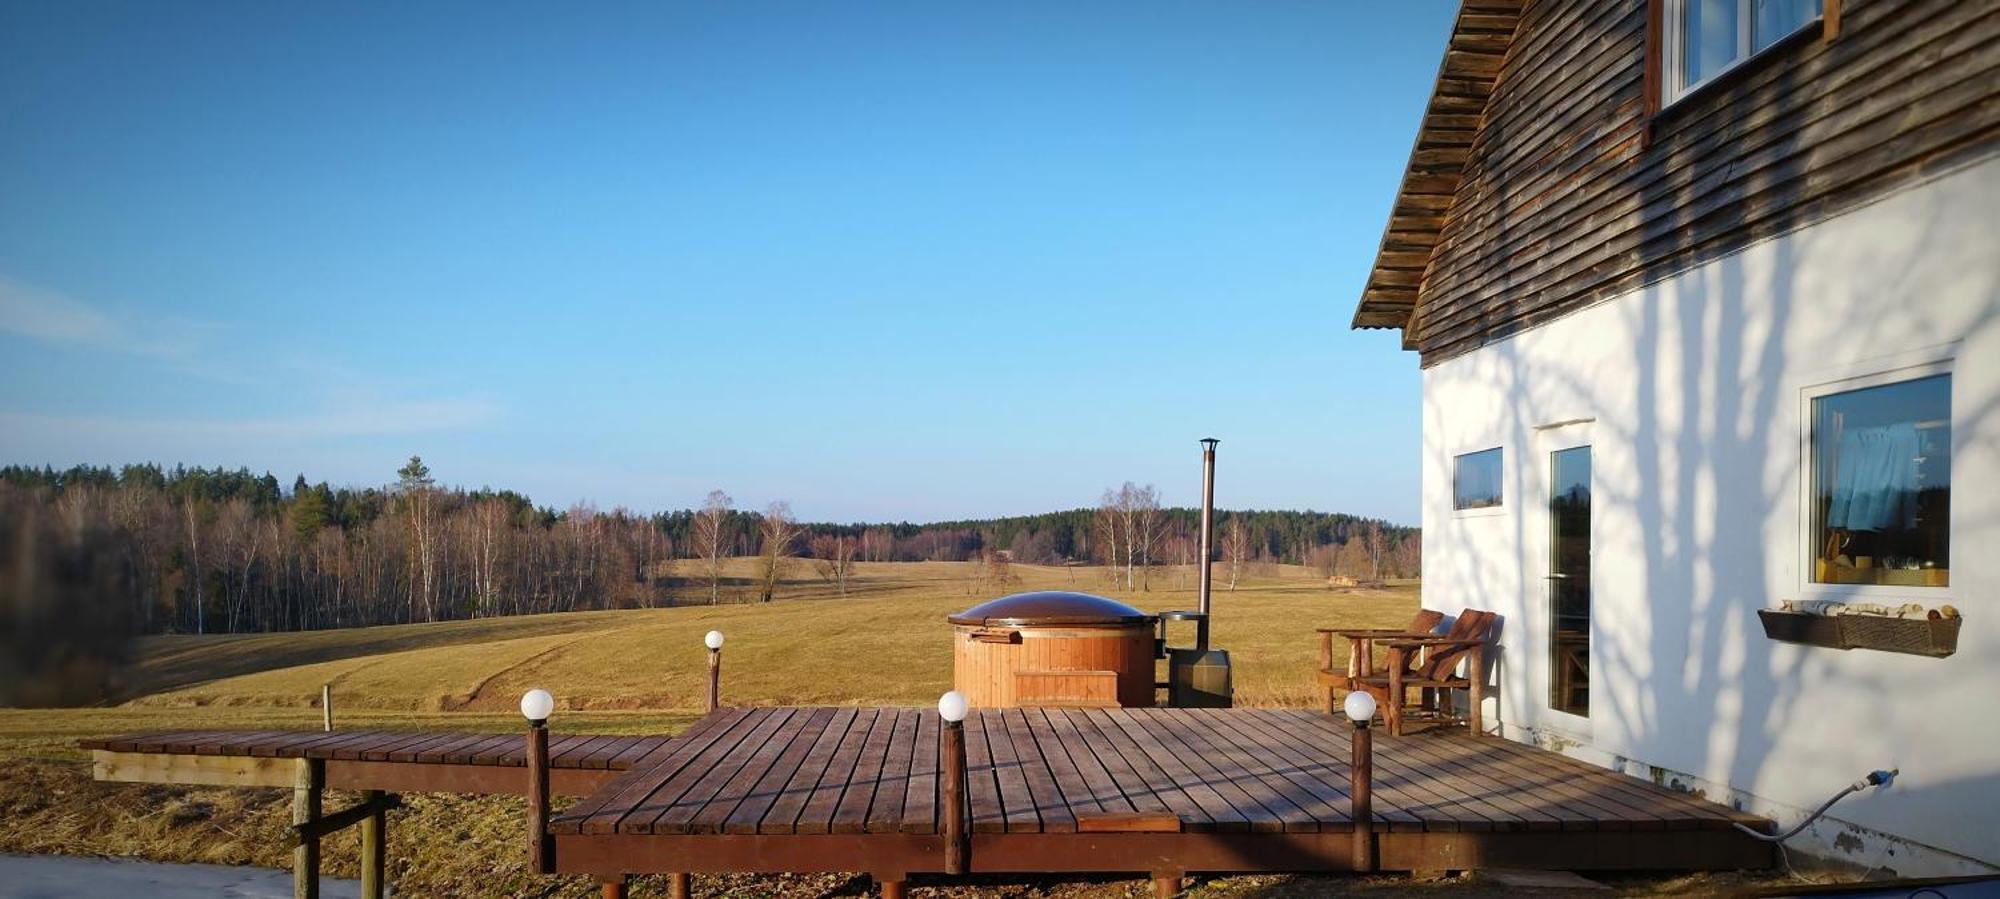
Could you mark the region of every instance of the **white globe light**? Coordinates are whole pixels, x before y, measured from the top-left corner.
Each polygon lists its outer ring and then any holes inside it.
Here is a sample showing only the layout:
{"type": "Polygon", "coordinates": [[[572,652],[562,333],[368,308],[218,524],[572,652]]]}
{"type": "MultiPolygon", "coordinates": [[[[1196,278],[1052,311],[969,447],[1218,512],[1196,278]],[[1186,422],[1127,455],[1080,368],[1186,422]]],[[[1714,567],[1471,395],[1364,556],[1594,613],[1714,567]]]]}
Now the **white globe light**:
{"type": "Polygon", "coordinates": [[[720,650],[724,643],[724,636],[722,632],[718,630],[712,630],[707,632],[704,638],[704,643],[709,650],[720,650]]]}
{"type": "Polygon", "coordinates": [[[547,721],[554,709],[554,698],[547,690],[537,688],[526,691],[520,702],[520,711],[529,721],[547,721]]]}
{"type": "Polygon", "coordinates": [[[963,694],[955,690],[944,693],[938,703],[939,715],[948,722],[963,722],[969,711],[969,702],[963,694]]]}
{"type": "Polygon", "coordinates": [[[1355,690],[1348,694],[1343,705],[1346,716],[1353,722],[1357,724],[1365,723],[1373,719],[1377,709],[1377,702],[1371,693],[1361,690],[1355,690]]]}

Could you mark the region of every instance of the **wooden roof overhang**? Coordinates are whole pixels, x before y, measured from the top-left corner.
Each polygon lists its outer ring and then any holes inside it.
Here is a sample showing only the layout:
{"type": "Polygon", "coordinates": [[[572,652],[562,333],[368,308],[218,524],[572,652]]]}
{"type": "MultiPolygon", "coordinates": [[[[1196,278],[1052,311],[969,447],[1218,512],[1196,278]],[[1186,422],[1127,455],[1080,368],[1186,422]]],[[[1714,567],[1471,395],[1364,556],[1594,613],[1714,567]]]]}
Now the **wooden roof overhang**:
{"type": "Polygon", "coordinates": [[[1423,278],[1445,222],[1482,117],[1510,46],[1525,0],[1462,0],[1436,81],[1352,326],[1357,329],[1402,328],[1405,348],[1412,348],[1412,325],[1419,302],[1423,278]]]}

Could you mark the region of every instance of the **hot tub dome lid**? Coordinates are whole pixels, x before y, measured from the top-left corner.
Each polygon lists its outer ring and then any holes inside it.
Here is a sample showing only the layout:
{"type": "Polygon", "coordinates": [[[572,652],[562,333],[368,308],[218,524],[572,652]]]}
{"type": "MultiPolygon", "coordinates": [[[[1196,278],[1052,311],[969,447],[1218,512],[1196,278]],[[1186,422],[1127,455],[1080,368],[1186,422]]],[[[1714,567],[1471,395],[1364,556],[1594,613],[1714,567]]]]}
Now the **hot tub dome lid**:
{"type": "Polygon", "coordinates": [[[1101,596],[1071,591],[1038,591],[1013,594],[988,601],[948,617],[950,624],[998,627],[1055,626],[1127,626],[1153,623],[1155,617],[1126,604],[1101,596]]]}

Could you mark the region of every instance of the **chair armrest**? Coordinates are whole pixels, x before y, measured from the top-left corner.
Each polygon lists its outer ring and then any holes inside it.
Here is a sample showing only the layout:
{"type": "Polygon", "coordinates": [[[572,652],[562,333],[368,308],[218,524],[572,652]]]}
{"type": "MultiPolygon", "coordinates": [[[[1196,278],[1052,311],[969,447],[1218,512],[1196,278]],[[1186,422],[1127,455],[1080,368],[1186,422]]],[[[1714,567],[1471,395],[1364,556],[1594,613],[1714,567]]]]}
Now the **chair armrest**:
{"type": "Polygon", "coordinates": [[[1402,636],[1418,637],[1423,636],[1404,629],[1394,628],[1372,629],[1354,629],[1320,628],[1315,631],[1322,634],[1329,634],[1352,638],[1388,638],[1402,636]]]}
{"type": "Polygon", "coordinates": [[[1428,637],[1403,640],[1395,640],[1389,643],[1391,649],[1417,649],[1427,647],[1458,647],[1481,646],[1491,643],[1489,639],[1472,639],[1441,637],[1428,637]]]}

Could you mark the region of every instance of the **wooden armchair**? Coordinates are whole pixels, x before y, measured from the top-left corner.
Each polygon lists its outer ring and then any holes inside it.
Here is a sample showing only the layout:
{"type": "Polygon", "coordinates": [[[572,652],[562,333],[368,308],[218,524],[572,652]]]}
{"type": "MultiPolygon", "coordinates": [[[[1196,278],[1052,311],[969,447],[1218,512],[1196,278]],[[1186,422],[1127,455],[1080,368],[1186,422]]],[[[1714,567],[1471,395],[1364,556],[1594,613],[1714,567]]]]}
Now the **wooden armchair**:
{"type": "Polygon", "coordinates": [[[1432,636],[1444,616],[1441,612],[1426,609],[1418,611],[1407,627],[1400,629],[1345,629],[1325,628],[1317,629],[1320,650],[1318,680],[1323,692],[1323,711],[1331,715],[1338,711],[1338,690],[1353,690],[1355,676],[1387,671],[1373,652],[1375,643],[1389,639],[1432,636]],[[1347,639],[1349,645],[1345,667],[1336,666],[1334,642],[1335,637],[1347,639]]]}
{"type": "Polygon", "coordinates": [[[1460,614],[1446,635],[1390,640],[1387,646],[1389,657],[1385,672],[1369,674],[1356,679],[1357,688],[1370,690],[1382,701],[1384,719],[1391,734],[1400,736],[1408,689],[1414,687],[1435,692],[1448,715],[1451,711],[1451,690],[1466,689],[1469,695],[1468,725],[1475,735],[1483,734],[1484,660],[1498,616],[1490,612],[1469,609],[1460,614]],[[1468,674],[1457,674],[1462,662],[1468,674]]]}

